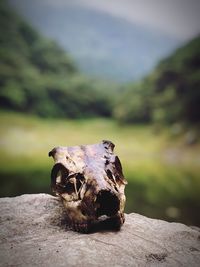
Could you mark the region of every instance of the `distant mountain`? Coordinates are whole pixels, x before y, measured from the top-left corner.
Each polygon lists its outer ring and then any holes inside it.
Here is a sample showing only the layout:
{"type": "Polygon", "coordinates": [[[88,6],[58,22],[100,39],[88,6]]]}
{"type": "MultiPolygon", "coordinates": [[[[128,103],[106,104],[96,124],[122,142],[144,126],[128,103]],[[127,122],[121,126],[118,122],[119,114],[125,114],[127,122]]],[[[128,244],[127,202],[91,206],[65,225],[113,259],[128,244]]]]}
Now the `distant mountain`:
{"type": "Polygon", "coordinates": [[[10,0],[9,2],[35,26],[45,35],[57,40],[61,46],[72,54],[76,61],[80,69],[89,74],[99,77],[119,81],[130,81],[138,79],[147,74],[157,63],[161,59],[171,53],[174,49],[180,45],[180,41],[164,34],[145,28],[139,25],[133,24],[121,18],[114,17],[109,14],[74,5],[71,3],[67,6],[54,8],[45,1],[19,0],[10,0]]]}

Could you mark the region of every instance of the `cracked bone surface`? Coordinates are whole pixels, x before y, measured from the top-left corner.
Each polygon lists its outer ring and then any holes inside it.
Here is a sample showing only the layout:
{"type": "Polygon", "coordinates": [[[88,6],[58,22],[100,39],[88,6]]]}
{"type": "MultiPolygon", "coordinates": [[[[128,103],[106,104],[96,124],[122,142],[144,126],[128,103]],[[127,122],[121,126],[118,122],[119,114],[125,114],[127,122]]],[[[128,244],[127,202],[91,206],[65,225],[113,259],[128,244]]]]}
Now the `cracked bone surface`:
{"type": "Polygon", "coordinates": [[[121,164],[119,158],[113,153],[115,145],[110,141],[102,141],[100,144],[84,145],[69,147],[56,147],[49,152],[49,156],[53,157],[55,162],[51,174],[51,186],[53,194],[60,197],[66,210],[67,222],[73,230],[81,232],[89,232],[98,227],[109,227],[118,231],[124,222],[124,215],[125,197],[124,190],[127,183],[124,177],[121,164]]]}

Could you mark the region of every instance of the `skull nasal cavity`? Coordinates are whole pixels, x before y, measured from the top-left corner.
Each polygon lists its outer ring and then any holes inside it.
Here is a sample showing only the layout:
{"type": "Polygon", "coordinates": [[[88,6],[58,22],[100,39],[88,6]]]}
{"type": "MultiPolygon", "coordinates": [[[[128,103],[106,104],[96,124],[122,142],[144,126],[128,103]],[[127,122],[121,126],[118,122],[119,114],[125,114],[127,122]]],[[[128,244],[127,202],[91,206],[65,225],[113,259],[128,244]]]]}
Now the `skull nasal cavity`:
{"type": "Polygon", "coordinates": [[[109,191],[103,190],[98,193],[96,201],[97,205],[97,216],[105,215],[110,216],[115,215],[119,209],[119,200],[117,196],[111,192],[109,191]]]}

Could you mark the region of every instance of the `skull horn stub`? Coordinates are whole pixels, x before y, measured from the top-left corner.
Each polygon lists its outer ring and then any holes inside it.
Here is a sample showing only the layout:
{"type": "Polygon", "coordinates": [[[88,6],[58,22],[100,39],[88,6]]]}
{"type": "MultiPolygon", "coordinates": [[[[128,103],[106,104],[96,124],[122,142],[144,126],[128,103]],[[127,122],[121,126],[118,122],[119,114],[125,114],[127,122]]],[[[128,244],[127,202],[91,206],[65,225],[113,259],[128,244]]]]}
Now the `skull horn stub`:
{"type": "Polygon", "coordinates": [[[124,208],[126,199],[124,192],[125,186],[127,183],[123,175],[122,168],[119,158],[113,153],[114,145],[111,141],[102,141],[101,143],[92,145],[85,145],[70,147],[57,147],[49,152],[49,156],[53,156],[55,164],[52,169],[51,176],[51,186],[53,194],[60,197],[67,213],[67,221],[73,230],[81,232],[91,232],[93,225],[96,225],[102,221],[102,217],[109,222],[110,228],[114,228],[119,229],[124,222],[124,208]]]}

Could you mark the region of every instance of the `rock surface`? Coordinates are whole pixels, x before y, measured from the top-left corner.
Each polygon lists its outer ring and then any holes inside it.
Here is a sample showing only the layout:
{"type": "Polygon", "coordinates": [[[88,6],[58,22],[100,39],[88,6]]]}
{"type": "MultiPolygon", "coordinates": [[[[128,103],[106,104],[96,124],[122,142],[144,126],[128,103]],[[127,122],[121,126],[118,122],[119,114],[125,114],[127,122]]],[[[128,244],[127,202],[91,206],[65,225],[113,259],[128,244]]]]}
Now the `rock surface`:
{"type": "Polygon", "coordinates": [[[57,198],[46,194],[34,194],[32,195],[24,195],[13,198],[4,198],[0,199],[0,266],[18,266],[22,267],[37,266],[59,267],[62,266],[79,266],[83,267],[98,266],[171,266],[200,266],[200,233],[197,228],[193,229],[182,224],[165,222],[160,220],[150,219],[137,214],[130,214],[126,215],[126,221],[120,232],[105,231],[88,234],[81,234],[66,229],[61,222],[63,221],[63,212],[61,203],[57,198]]]}

